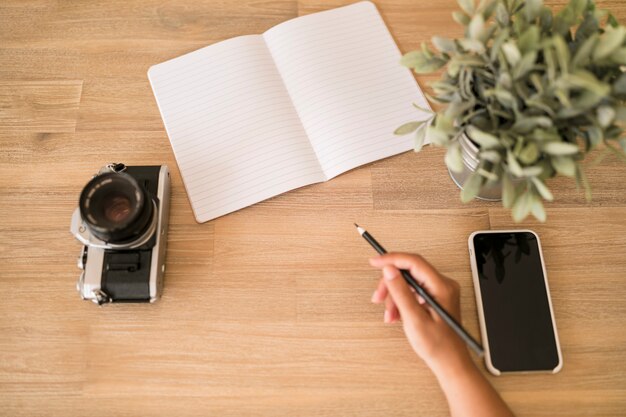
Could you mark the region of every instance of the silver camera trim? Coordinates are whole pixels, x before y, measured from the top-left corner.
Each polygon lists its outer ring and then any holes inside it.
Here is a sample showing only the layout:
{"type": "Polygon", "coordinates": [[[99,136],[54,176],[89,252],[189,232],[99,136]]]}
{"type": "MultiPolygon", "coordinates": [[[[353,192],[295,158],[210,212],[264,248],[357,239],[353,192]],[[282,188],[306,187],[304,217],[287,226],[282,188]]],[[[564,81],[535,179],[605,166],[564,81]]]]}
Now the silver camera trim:
{"type": "Polygon", "coordinates": [[[165,257],[169,222],[170,200],[170,182],[169,169],[165,164],[160,167],[157,193],[158,203],[154,202],[155,206],[154,214],[149,228],[141,237],[129,244],[123,245],[106,243],[91,234],[82,219],[78,207],[73,213],[70,228],[70,232],[84,245],[77,263],[79,268],[83,270],[77,283],[77,289],[83,300],[90,300],[99,305],[111,301],[107,294],[101,288],[102,271],[105,250],[112,249],[132,249],[140,246],[148,241],[157,230],[161,231],[156,237],[156,241],[152,251],[149,284],[151,304],[159,299],[162,292],[165,268],[165,257]],[[88,258],[88,262],[83,261],[88,258]]]}
{"type": "Polygon", "coordinates": [[[146,230],[143,235],[131,242],[124,244],[118,244],[105,242],[91,234],[84,222],[80,214],[80,209],[76,208],[72,216],[70,231],[82,244],[91,247],[105,249],[116,249],[120,250],[129,249],[133,249],[141,246],[147,242],[152,236],[157,228],[158,218],[158,207],[156,202],[152,201],[154,208],[150,225],[146,230]]]}

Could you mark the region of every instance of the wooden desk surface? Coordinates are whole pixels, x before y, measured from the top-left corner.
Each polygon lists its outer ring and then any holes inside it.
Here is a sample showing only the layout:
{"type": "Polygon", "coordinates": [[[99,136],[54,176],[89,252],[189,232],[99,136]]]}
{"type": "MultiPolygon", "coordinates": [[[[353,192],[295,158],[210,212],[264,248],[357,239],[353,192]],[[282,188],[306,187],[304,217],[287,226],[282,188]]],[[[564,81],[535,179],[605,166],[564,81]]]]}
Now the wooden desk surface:
{"type": "MultiPolygon", "coordinates": [[[[383,326],[381,308],[368,302],[379,274],[366,265],[372,250],[357,237],[351,222],[359,221],[395,250],[420,251],[441,270],[461,283],[464,323],[473,334],[479,335],[466,243],[467,236],[476,229],[516,227],[497,203],[474,202],[463,206],[444,166],[442,149],[429,148],[418,154],[408,153],[356,169],[328,182],[303,188],[204,224],[195,223],[146,75],[148,66],[233,36],[259,33],[287,19],[340,5],[344,1],[162,1],[74,1],[4,0],[0,6],[0,416],[210,416],[349,416],[444,416],[449,411],[433,376],[410,349],[399,325],[383,326]],[[167,163],[173,171],[172,209],[164,297],[155,305],[118,305],[101,308],[80,300],[74,288],[79,272],[74,263],[80,247],[67,230],[79,191],[97,168],[112,160],[134,165],[167,163]]],[[[542,238],[565,363],[561,374],[488,377],[519,416],[623,416],[626,404],[626,166],[609,157],[602,165],[588,169],[595,199],[588,205],[567,178],[551,181],[558,200],[548,206],[548,223],[525,222],[520,226],[535,229],[542,238]]],[[[452,21],[453,0],[430,2],[392,0],[376,2],[403,52],[436,34],[458,36],[461,30],[452,21]]],[[[626,5],[622,0],[599,2],[625,21],[626,5]]],[[[417,77],[422,86],[435,77],[417,77]]]]}

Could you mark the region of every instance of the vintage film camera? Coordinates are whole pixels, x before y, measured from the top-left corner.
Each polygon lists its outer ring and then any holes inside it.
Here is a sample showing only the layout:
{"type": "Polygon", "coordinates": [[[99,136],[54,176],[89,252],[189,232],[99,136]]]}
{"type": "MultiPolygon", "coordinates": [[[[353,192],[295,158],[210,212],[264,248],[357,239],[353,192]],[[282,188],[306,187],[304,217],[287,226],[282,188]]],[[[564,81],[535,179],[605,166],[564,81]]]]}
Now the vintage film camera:
{"type": "Polygon", "coordinates": [[[170,177],[167,166],[126,166],[120,163],[113,163],[102,168],[88,183],[81,192],[78,206],[72,216],[70,231],[84,246],[78,260],[78,267],[83,270],[77,283],[77,289],[83,299],[90,300],[99,305],[111,302],[154,302],[161,296],[165,267],[165,254],[169,219],[170,177]]]}

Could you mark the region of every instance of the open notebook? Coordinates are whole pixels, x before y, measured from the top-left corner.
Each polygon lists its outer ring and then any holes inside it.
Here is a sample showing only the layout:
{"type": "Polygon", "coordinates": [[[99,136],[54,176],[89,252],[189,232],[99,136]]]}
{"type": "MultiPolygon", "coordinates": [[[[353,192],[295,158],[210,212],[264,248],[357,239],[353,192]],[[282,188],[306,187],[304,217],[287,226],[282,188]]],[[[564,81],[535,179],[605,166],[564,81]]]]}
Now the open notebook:
{"type": "Polygon", "coordinates": [[[298,187],[327,180],[358,166],[412,149],[412,140],[393,135],[394,129],[408,121],[423,118],[411,104],[428,105],[410,71],[399,64],[401,54],[374,5],[369,2],[360,2],[353,5],[296,18],[275,26],[261,35],[243,36],[223,41],[151,67],[148,74],[197,222],[204,222],[298,187]]]}

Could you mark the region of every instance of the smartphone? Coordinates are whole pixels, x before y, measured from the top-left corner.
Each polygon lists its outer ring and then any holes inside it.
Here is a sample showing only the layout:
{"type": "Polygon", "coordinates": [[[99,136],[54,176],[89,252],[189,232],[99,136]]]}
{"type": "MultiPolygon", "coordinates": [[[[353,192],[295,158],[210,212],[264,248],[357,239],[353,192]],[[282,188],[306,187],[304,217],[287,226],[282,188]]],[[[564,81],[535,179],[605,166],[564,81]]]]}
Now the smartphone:
{"type": "Polygon", "coordinates": [[[557,373],[562,367],[562,356],[553,312],[539,236],[531,230],[503,230],[501,231],[479,231],[472,233],[468,239],[472,273],[477,305],[480,328],[485,351],[485,363],[488,370],[495,375],[512,372],[528,372],[539,371],[557,373]]]}

